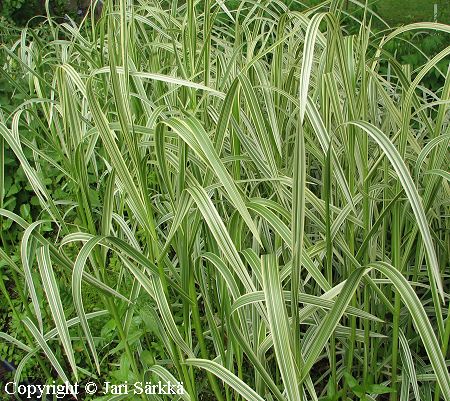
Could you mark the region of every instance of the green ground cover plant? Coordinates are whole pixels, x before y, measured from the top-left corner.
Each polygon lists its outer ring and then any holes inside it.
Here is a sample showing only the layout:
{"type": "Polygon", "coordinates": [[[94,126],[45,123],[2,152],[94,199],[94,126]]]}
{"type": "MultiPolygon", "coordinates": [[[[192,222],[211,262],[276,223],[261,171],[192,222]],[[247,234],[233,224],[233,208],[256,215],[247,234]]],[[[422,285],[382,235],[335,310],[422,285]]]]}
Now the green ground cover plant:
{"type": "MultiPolygon", "coordinates": [[[[418,32],[450,34],[450,26],[437,23],[417,23],[380,32],[371,28],[375,17],[360,3],[360,19],[347,15],[345,1],[334,0],[302,11],[290,11],[282,1],[242,1],[236,10],[221,2],[105,1],[101,15],[89,13],[79,25],[69,19],[60,25],[50,18],[39,27],[22,29],[19,40],[2,47],[2,80],[11,87],[18,104],[2,105],[0,116],[0,289],[8,314],[3,322],[1,358],[16,358],[15,381],[26,376],[44,381],[99,382],[178,381],[184,384],[183,400],[253,401],[346,400],[450,400],[449,349],[450,188],[449,155],[450,48],[443,44],[420,56],[414,69],[396,56],[394,43],[418,32]],[[13,200],[24,187],[26,200],[13,200]],[[433,73],[437,81],[425,81],[433,73]]],[[[175,399],[164,395],[90,396],[81,391],[80,399],[175,399]]]]}

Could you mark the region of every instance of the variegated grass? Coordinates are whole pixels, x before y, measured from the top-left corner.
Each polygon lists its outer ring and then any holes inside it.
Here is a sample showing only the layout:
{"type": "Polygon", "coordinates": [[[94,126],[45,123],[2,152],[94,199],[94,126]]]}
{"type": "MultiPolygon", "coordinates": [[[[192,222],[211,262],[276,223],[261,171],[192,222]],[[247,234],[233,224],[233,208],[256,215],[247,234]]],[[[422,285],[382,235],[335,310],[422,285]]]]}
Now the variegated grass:
{"type": "Polygon", "coordinates": [[[165,380],[177,379],[186,385],[184,399],[251,400],[382,399],[380,393],[389,392],[392,400],[450,399],[450,380],[447,364],[450,323],[448,319],[449,217],[449,71],[443,87],[434,94],[423,85],[424,76],[450,53],[448,46],[414,73],[384,50],[385,44],[405,32],[419,29],[450,33],[450,26],[430,23],[415,24],[392,30],[384,37],[371,30],[368,11],[356,36],[344,34],[342,1],[332,1],[303,12],[290,12],[282,2],[243,1],[237,10],[229,10],[224,2],[106,1],[99,21],[92,13],[82,24],[46,22],[52,38],[47,41],[28,28],[13,47],[2,49],[17,66],[20,79],[11,83],[29,96],[12,114],[1,114],[2,153],[0,178],[4,181],[3,142],[15,154],[41,204],[41,213],[32,224],[5,208],[0,215],[23,228],[19,266],[2,250],[5,275],[14,273],[17,285],[26,281],[23,297],[31,303],[14,312],[24,325],[21,338],[1,337],[27,353],[16,373],[17,381],[25,364],[32,364],[43,351],[48,379],[51,365],[62,379],[111,374],[105,359],[110,349],[99,348],[92,321],[108,315],[117,329],[112,356],[122,369],[129,369],[129,380],[143,380],[148,370],[165,380]],[[59,172],[64,199],[56,199],[44,177],[49,168],[59,172]],[[153,352],[142,315],[154,320],[154,334],[164,350],[164,357],[153,352]],[[75,311],[69,317],[60,294],[60,282],[70,282],[75,311]],[[72,341],[80,335],[84,339],[86,360],[77,366],[72,341]],[[98,305],[88,305],[82,300],[85,286],[98,290],[98,305]],[[51,235],[40,231],[43,220],[50,220],[56,229],[51,235]],[[203,369],[208,378],[199,385],[203,369]],[[99,202],[94,202],[92,191],[98,192],[99,202]],[[40,304],[49,308],[43,316],[40,304]]]}

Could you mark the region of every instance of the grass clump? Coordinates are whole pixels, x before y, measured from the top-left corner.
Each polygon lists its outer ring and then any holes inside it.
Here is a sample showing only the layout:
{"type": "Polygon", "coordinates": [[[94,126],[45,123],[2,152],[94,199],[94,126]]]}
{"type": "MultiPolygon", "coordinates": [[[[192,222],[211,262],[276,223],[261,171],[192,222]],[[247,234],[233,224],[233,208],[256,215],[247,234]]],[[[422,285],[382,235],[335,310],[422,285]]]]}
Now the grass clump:
{"type": "Polygon", "coordinates": [[[27,353],[16,372],[17,381],[25,365],[40,364],[46,380],[86,380],[91,377],[119,382],[158,380],[183,382],[186,400],[336,400],[341,399],[450,400],[450,379],[447,367],[450,324],[448,318],[449,218],[449,46],[429,58],[416,70],[401,64],[385,48],[404,33],[419,30],[450,33],[450,26],[433,23],[412,24],[381,35],[372,31],[369,15],[365,11],[354,35],[347,35],[340,23],[346,14],[339,0],[302,12],[288,10],[283,2],[243,2],[232,12],[222,3],[205,1],[202,9],[189,0],[185,3],[106,1],[100,19],[92,12],[79,26],[69,21],[58,25],[48,18],[45,38],[26,28],[14,45],[2,49],[17,78],[4,70],[3,75],[25,100],[13,110],[1,113],[1,183],[3,189],[6,157],[13,154],[37,200],[25,217],[1,200],[2,223],[21,231],[16,254],[12,243],[1,252],[3,277],[11,281],[23,305],[3,291],[22,328],[12,339],[6,331],[1,337],[27,353]],[[422,81],[433,70],[444,84],[433,92],[422,81]]]}

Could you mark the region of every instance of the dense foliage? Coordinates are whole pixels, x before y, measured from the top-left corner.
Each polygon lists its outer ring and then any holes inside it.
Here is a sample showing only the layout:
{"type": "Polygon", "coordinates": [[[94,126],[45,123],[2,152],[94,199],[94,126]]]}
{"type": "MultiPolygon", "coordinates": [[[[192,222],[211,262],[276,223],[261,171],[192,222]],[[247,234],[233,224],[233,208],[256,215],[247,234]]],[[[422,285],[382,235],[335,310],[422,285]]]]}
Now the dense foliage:
{"type": "MultiPolygon", "coordinates": [[[[290,11],[282,1],[242,1],[236,9],[219,2],[187,3],[119,0],[105,2],[101,17],[92,12],[79,26],[71,20],[58,25],[50,18],[39,27],[22,29],[18,40],[3,47],[1,82],[14,100],[3,98],[0,116],[0,288],[3,306],[0,357],[16,363],[15,379],[65,380],[126,382],[167,380],[184,382],[184,400],[383,400],[450,400],[449,351],[450,186],[449,157],[450,48],[443,39],[450,33],[450,26],[434,23],[419,23],[381,32],[364,7],[349,17],[342,1],[333,0],[314,8],[290,11]],[[411,38],[410,53],[418,57],[410,62],[398,46],[411,38]]],[[[100,398],[81,394],[83,400],[100,398]]]]}

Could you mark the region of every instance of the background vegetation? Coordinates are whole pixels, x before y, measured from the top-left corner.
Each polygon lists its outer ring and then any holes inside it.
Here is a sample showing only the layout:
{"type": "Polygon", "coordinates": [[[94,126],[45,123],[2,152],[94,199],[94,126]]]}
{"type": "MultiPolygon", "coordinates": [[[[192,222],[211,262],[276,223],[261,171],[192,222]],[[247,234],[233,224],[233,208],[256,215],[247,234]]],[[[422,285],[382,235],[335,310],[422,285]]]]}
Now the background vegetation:
{"type": "MultiPolygon", "coordinates": [[[[447,0],[369,0],[367,4],[370,8],[376,12],[388,23],[392,26],[407,23],[423,21],[431,21],[435,19],[434,10],[434,5],[438,5],[437,21],[443,23],[450,23],[450,8],[447,0]]],[[[41,0],[32,0],[28,1],[20,0],[2,0],[0,5],[1,15],[19,24],[25,24],[32,17],[40,15],[45,15],[45,1],[41,0]]],[[[49,5],[54,14],[61,17],[66,13],[73,18],[77,16],[79,10],[86,10],[90,2],[89,0],[50,0],[49,5]]],[[[302,9],[320,4],[321,0],[305,0],[301,1],[291,0],[285,0],[284,3],[291,9],[302,9]]],[[[352,4],[354,3],[344,0],[344,8],[350,12],[355,11],[361,7],[352,4]]],[[[225,0],[224,3],[229,9],[234,9],[238,7],[240,2],[235,0],[225,0]]]]}
{"type": "Polygon", "coordinates": [[[449,139],[449,25],[434,23],[418,23],[394,29],[355,2],[329,1],[312,8],[277,1],[241,2],[237,5],[212,2],[134,2],[123,0],[106,2],[101,16],[89,12],[82,21],[55,22],[48,7],[46,20],[32,28],[3,25],[0,131],[0,288],[3,308],[0,356],[16,364],[14,379],[98,381],[179,380],[185,384],[184,400],[412,400],[450,400],[449,343],[449,139]]]}

